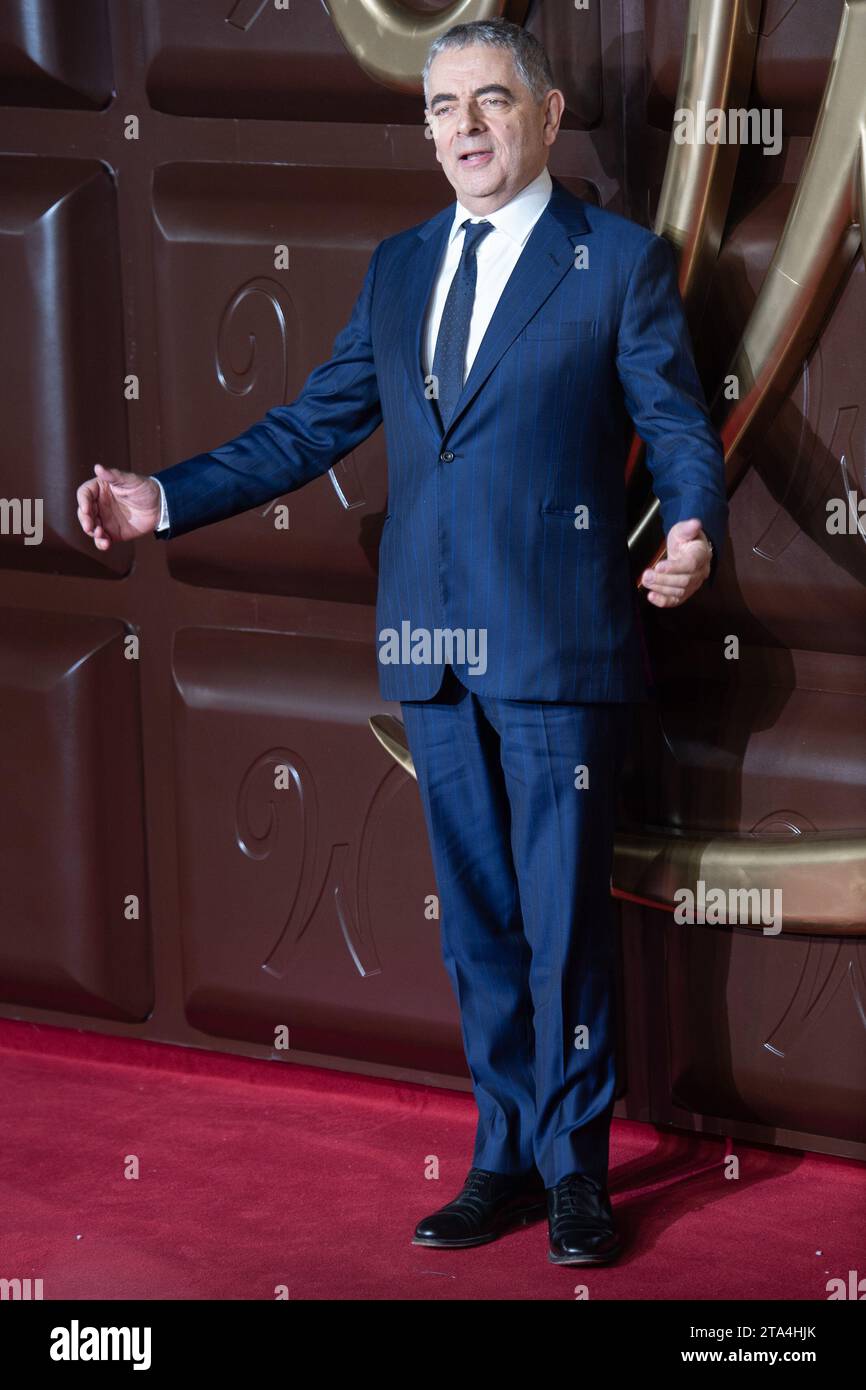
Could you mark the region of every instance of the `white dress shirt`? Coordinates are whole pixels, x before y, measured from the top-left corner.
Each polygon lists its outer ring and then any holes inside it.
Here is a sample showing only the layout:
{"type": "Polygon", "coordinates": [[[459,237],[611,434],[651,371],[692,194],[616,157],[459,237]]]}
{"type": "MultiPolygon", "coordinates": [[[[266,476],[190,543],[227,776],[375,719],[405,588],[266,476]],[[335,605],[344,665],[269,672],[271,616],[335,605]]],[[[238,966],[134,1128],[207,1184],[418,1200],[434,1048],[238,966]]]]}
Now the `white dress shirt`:
{"type": "MultiPolygon", "coordinates": [[[[461,258],[465,234],[461,225],[467,218],[474,222],[489,221],[495,230],[487,234],[477,249],[477,284],[468,340],[464,376],[465,381],[504,290],[534,227],[546,208],[552,193],[552,179],[546,166],[539,175],[506,204],[496,211],[485,215],[471,213],[458,199],[448,241],[429,302],[424,338],[424,369],[428,376],[431,372],[436,343],[447,296],[461,258]]],[[[159,480],[155,479],[160,489],[161,509],[157,532],[170,526],[165,490],[159,480]]]]}

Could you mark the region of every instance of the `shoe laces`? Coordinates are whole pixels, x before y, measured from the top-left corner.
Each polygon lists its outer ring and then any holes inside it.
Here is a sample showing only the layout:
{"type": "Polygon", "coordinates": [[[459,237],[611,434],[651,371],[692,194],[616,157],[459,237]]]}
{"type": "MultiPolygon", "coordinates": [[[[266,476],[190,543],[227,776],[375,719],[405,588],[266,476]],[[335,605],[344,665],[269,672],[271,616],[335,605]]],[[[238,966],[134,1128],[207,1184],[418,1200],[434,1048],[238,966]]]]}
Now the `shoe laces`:
{"type": "Polygon", "coordinates": [[[488,1172],[473,1167],[469,1172],[465,1181],[462,1195],[469,1195],[476,1192],[488,1192],[493,1175],[488,1172]]]}
{"type": "Polygon", "coordinates": [[[598,1180],[583,1174],[574,1174],[565,1179],[558,1186],[558,1205],[561,1214],[570,1216],[597,1215],[600,1206],[603,1207],[602,1196],[602,1187],[598,1180]]]}
{"type": "Polygon", "coordinates": [[[478,1213],[483,1209],[485,1202],[489,1197],[491,1183],[493,1175],[483,1170],[473,1168],[469,1172],[461,1191],[450,1205],[478,1213]]]}

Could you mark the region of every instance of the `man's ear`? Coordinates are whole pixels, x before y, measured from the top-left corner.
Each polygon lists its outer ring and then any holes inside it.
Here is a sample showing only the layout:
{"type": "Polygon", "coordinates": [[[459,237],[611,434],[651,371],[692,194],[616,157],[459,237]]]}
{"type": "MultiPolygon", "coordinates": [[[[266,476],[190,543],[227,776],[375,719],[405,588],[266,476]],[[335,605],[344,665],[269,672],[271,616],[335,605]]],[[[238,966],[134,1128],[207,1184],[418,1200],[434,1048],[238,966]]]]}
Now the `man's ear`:
{"type": "Polygon", "coordinates": [[[434,140],[433,139],[433,125],[431,116],[429,110],[425,107],[425,119],[427,127],[430,132],[430,138],[434,144],[434,150],[437,161],[441,163],[441,160],[438,149],[434,140]]]}
{"type": "Polygon", "coordinates": [[[552,89],[547,95],[547,108],[544,131],[544,143],[551,146],[556,140],[565,109],[565,99],[563,93],[558,89],[552,89]]]}

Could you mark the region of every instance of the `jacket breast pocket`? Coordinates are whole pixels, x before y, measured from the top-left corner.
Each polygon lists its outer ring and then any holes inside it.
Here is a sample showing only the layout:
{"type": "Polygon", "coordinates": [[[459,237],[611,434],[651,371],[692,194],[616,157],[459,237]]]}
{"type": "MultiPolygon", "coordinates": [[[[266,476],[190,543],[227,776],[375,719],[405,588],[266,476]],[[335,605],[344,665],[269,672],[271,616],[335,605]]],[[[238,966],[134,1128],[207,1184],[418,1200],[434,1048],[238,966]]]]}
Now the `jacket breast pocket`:
{"type": "Polygon", "coordinates": [[[580,339],[590,339],[597,336],[598,328],[597,320],[575,320],[559,321],[553,318],[548,317],[540,319],[536,317],[526,325],[523,336],[528,340],[550,339],[564,341],[572,341],[580,339]]]}

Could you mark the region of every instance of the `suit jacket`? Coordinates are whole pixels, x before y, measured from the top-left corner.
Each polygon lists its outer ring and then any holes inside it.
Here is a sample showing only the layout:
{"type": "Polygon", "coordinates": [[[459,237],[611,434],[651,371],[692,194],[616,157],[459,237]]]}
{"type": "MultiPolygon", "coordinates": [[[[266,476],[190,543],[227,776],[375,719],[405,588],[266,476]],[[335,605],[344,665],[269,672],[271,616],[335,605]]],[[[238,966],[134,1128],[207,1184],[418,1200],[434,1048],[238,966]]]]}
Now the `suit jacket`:
{"type": "Polygon", "coordinates": [[[166,540],[282,496],[326,472],[385,422],[390,497],[382,534],[376,618],[380,692],[386,700],[425,700],[437,691],[447,659],[467,686],[487,696],[527,700],[621,702],[648,698],[636,594],[628,560],[624,470],[633,422],[643,440],[665,531],[678,521],[697,516],[719,555],[728,523],[721,442],[710,420],[694,362],[677,281],[676,255],[667,241],[637,224],[576,198],[554,179],[551,200],[536,224],[501,297],[444,434],[424,379],[421,352],[426,309],[454,215],[453,203],[430,220],[382,241],[372,255],[358,300],[328,362],[314,368],[294,402],[277,406],[235,439],[156,473],[166,490],[171,526],[160,537],[166,540]],[[387,632],[399,634],[397,646],[383,642],[387,632]],[[460,633],[470,644],[461,654],[460,633]]]}

